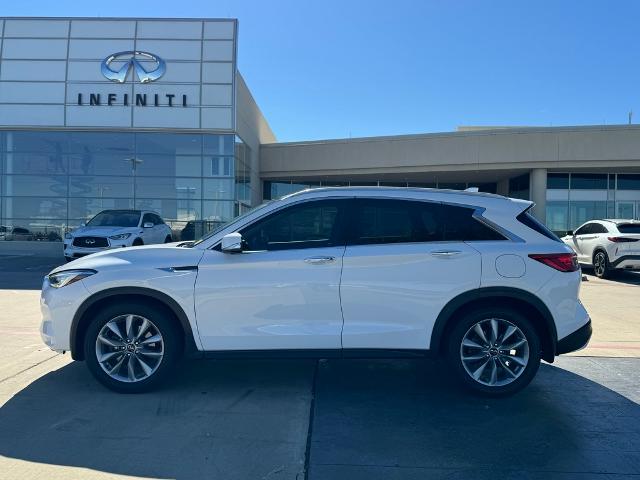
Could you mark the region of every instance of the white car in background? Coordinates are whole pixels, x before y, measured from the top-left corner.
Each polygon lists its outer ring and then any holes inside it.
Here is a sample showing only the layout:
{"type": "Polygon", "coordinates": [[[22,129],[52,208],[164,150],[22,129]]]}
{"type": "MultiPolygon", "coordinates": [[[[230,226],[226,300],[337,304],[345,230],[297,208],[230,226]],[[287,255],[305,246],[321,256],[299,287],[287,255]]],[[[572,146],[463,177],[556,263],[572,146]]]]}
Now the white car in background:
{"type": "Polygon", "coordinates": [[[108,249],[112,249],[149,244],[170,243],[172,239],[171,229],[156,212],[141,210],[104,210],[96,215],[85,225],[65,235],[64,244],[64,255],[67,262],[94,253],[108,249]]]}
{"type": "Polygon", "coordinates": [[[576,252],[579,263],[588,267],[592,267],[596,276],[604,279],[616,270],[640,270],[640,220],[612,219],[604,220],[594,220],[587,222],[574,231],[567,234],[562,240],[576,252]]]}
{"type": "Polygon", "coordinates": [[[44,278],[41,300],[43,341],[54,351],[70,351],[74,360],[85,360],[92,374],[107,387],[122,392],[142,392],[177,374],[174,369],[181,355],[208,357],[225,356],[373,357],[439,355],[447,358],[453,375],[469,388],[490,395],[512,394],[529,384],[543,359],[552,363],[556,355],[584,348],[591,335],[591,320],[578,298],[581,276],[575,253],[528,212],[533,203],[489,194],[409,188],[355,187],[307,190],[258,207],[195,242],[105,251],[57,268],[44,278]]]}

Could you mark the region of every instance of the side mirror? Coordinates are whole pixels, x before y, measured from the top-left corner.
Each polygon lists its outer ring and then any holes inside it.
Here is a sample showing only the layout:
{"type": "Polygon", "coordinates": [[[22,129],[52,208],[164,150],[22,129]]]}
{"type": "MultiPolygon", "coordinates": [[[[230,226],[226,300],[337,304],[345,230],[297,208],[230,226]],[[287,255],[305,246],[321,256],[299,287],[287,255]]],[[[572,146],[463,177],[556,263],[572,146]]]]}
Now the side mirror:
{"type": "Polygon", "coordinates": [[[82,222],[80,225],[80,227],[85,227],[86,225],[86,223],[82,222]]]}
{"type": "Polygon", "coordinates": [[[222,239],[221,248],[222,252],[227,253],[237,253],[242,252],[242,235],[236,232],[225,235],[222,239]]]}
{"type": "Polygon", "coordinates": [[[567,236],[574,236],[574,231],[572,230],[568,230],[567,232],[567,236]]]}
{"type": "Polygon", "coordinates": [[[147,222],[143,223],[143,228],[151,228],[155,225],[151,222],[147,222]]]}

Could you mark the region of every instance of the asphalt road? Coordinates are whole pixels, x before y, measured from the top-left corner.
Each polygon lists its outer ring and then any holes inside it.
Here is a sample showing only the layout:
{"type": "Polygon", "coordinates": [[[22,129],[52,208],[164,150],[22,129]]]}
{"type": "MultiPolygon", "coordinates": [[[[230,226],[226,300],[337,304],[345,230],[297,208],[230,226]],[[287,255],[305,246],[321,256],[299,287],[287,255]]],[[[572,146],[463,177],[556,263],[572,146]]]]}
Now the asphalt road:
{"type": "Polygon", "coordinates": [[[424,360],[252,360],[196,361],[183,363],[179,377],[155,393],[132,396],[114,394],[94,382],[83,364],[45,349],[38,336],[38,286],[47,264],[30,257],[0,258],[0,479],[142,478],[297,479],[406,479],[443,478],[586,479],[639,478],[640,469],[640,360],[633,335],[640,334],[635,277],[611,283],[594,279],[583,283],[582,296],[601,336],[593,340],[597,347],[543,366],[528,389],[508,399],[487,399],[469,395],[450,380],[442,363],[424,360]],[[626,345],[625,358],[610,358],[604,354],[626,345]],[[616,334],[624,324],[632,337],[616,334]],[[5,272],[22,274],[18,282],[5,272]],[[604,299],[610,304],[596,307],[604,299]]]}

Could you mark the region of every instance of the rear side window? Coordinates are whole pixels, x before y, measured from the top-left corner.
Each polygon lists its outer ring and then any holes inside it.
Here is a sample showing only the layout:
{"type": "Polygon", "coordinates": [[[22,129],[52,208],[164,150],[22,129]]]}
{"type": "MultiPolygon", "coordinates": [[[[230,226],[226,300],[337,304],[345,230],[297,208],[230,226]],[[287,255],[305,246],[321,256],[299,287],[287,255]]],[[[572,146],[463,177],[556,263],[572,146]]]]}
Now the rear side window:
{"type": "Polygon", "coordinates": [[[603,225],[597,223],[593,223],[591,227],[591,229],[590,233],[609,233],[606,227],[603,225]]]}
{"type": "Polygon", "coordinates": [[[373,199],[355,201],[354,218],[352,225],[351,244],[385,244],[392,243],[462,241],[505,240],[502,235],[473,218],[474,209],[437,203],[400,200],[384,200],[373,199]]]}
{"type": "Polygon", "coordinates": [[[633,224],[629,223],[627,224],[618,224],[617,227],[620,233],[627,234],[640,234],[640,223],[636,224],[633,224]]]}
{"type": "Polygon", "coordinates": [[[516,217],[518,221],[535,231],[554,241],[561,242],[559,238],[543,224],[532,215],[526,210],[516,217]]]}

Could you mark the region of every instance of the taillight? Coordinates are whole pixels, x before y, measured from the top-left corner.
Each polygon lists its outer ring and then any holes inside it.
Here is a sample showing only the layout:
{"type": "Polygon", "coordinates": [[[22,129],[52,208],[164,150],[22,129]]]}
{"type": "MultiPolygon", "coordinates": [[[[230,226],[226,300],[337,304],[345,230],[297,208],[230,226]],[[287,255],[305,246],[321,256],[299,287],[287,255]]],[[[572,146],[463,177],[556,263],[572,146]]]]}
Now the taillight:
{"type": "Polygon", "coordinates": [[[577,255],[574,253],[555,253],[553,254],[529,254],[529,257],[555,269],[562,272],[573,272],[579,270],[579,265],[577,259],[577,255]]]}
{"type": "Polygon", "coordinates": [[[637,242],[638,240],[639,239],[624,237],[607,237],[608,240],[615,243],[622,243],[637,242]]]}

